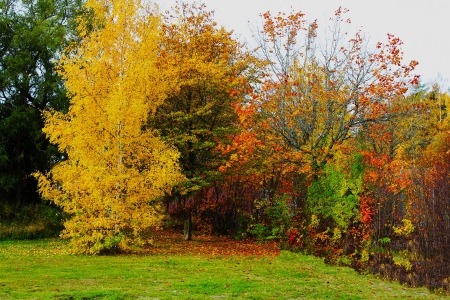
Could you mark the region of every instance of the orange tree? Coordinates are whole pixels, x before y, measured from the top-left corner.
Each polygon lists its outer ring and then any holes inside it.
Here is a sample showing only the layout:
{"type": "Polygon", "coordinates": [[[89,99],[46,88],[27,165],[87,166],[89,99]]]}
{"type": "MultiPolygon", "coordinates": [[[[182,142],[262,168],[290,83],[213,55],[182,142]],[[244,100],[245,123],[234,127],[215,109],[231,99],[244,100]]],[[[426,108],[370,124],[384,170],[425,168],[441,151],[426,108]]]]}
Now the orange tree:
{"type": "Polygon", "coordinates": [[[448,285],[444,279],[449,276],[448,260],[446,255],[450,239],[447,233],[449,226],[448,200],[445,196],[448,192],[448,155],[449,151],[448,120],[446,105],[448,98],[447,93],[440,93],[436,85],[430,91],[426,91],[422,85],[402,101],[413,103],[414,109],[396,121],[377,127],[377,131],[366,132],[366,149],[363,151],[367,168],[365,179],[366,196],[361,199],[364,204],[364,222],[369,235],[370,246],[363,250],[367,259],[372,258],[369,262],[374,271],[383,272],[385,276],[398,278],[413,285],[426,285],[436,288],[448,285]],[[396,265],[395,268],[383,268],[387,264],[396,265]]]}
{"type": "Polygon", "coordinates": [[[391,248],[407,250],[408,264],[414,266],[408,279],[411,284],[425,284],[432,287],[443,287],[448,289],[448,283],[445,279],[450,275],[449,261],[447,253],[450,241],[449,231],[450,219],[448,195],[449,189],[449,155],[450,151],[449,122],[447,107],[450,95],[439,91],[439,86],[435,85],[428,91],[421,87],[419,91],[411,96],[424,107],[421,114],[412,119],[408,119],[405,126],[412,127],[416,132],[405,150],[406,167],[402,171],[401,175],[407,175],[408,183],[401,193],[403,197],[401,212],[393,229],[391,248]]]}
{"type": "MultiPolygon", "coordinates": [[[[415,228],[409,238],[410,242],[411,258],[422,261],[424,270],[429,276],[439,281],[450,276],[448,249],[450,245],[450,215],[448,195],[450,191],[450,180],[449,176],[450,172],[450,136],[447,117],[445,126],[442,131],[438,133],[431,144],[427,146],[424,152],[425,154],[422,160],[411,168],[412,185],[410,185],[408,205],[406,207],[405,219],[411,220],[415,228]]],[[[427,282],[427,284],[432,284],[432,282],[427,282]]]]}
{"type": "MultiPolygon", "coordinates": [[[[407,109],[395,103],[403,98],[411,83],[417,83],[418,77],[411,74],[418,62],[413,61],[407,65],[402,64],[401,40],[389,34],[387,43],[379,43],[371,49],[368,45],[363,33],[359,31],[352,36],[342,28],[351,21],[342,19],[346,11],[340,8],[336,11],[333,25],[321,36],[317,22],[307,22],[302,13],[279,14],[273,17],[270,12],[263,14],[264,22],[262,30],[255,35],[259,46],[259,58],[265,61],[266,65],[259,85],[254,85],[253,96],[245,98],[237,105],[239,114],[246,121],[241,123],[244,134],[253,133],[267,153],[274,153],[266,157],[276,165],[282,166],[283,174],[291,174],[291,187],[294,197],[294,206],[302,210],[304,214],[318,209],[323,211],[327,209],[326,204],[307,200],[308,186],[320,178],[326,165],[331,161],[340,165],[339,154],[358,150],[357,138],[363,138],[362,132],[369,128],[373,129],[395,120],[400,115],[397,110],[407,109]]],[[[351,206],[359,207],[359,195],[354,195],[351,206]]],[[[354,220],[358,218],[357,210],[351,210],[356,212],[354,220]]],[[[349,168],[340,166],[341,171],[349,168]]],[[[334,203],[335,207],[344,203],[334,203]]],[[[334,220],[339,223],[343,220],[334,220]]]]}
{"type": "MultiPolygon", "coordinates": [[[[416,85],[408,96],[399,98],[384,107],[384,122],[367,124],[360,133],[363,141],[360,145],[365,159],[366,170],[365,183],[366,197],[361,199],[362,205],[371,208],[365,211],[367,215],[365,224],[371,233],[373,246],[387,248],[401,244],[406,246],[405,237],[395,234],[395,228],[401,226],[405,222],[409,222],[411,217],[411,208],[418,205],[417,188],[421,188],[422,179],[418,179],[416,172],[425,161],[429,161],[429,157],[433,157],[433,152],[427,152],[426,149],[435,146],[429,146],[444,128],[446,116],[445,103],[448,99],[448,95],[439,93],[436,85],[428,93],[423,86],[416,85]]],[[[427,173],[421,170],[421,174],[427,173]]]]}

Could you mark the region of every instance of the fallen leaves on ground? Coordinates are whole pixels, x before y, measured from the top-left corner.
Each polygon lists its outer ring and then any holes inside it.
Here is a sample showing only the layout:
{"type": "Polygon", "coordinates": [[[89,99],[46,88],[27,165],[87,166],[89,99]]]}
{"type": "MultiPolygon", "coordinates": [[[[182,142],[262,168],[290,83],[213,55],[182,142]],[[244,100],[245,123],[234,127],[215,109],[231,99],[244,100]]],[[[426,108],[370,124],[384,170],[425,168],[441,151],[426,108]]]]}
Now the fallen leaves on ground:
{"type": "Polygon", "coordinates": [[[144,251],[149,254],[194,255],[233,256],[269,256],[273,257],[279,255],[280,251],[277,243],[272,241],[263,243],[258,242],[249,239],[245,240],[236,240],[229,237],[203,234],[195,234],[191,241],[184,241],[182,232],[178,232],[167,230],[160,230],[155,233],[153,245],[145,248],[144,251]]]}

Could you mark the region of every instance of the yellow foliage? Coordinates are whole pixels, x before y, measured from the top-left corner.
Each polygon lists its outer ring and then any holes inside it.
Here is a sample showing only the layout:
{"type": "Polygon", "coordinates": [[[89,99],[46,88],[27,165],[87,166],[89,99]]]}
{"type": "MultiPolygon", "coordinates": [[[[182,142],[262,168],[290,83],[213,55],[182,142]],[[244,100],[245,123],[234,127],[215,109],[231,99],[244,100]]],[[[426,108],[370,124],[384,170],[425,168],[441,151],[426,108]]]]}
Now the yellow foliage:
{"type": "Polygon", "coordinates": [[[64,237],[72,238],[72,249],[78,253],[97,253],[106,249],[118,248],[125,250],[145,244],[148,240],[145,235],[148,228],[159,224],[161,217],[160,203],[157,198],[171,191],[172,186],[183,180],[178,164],[179,153],[159,139],[152,130],[145,127],[149,113],[153,113],[166,96],[167,86],[160,78],[155,63],[157,59],[160,20],[154,7],[144,6],[138,1],[121,0],[110,2],[91,0],[86,3],[103,25],[90,34],[86,35],[85,23],[81,22],[82,41],[77,49],[70,49],[59,61],[60,73],[66,81],[66,86],[71,97],[70,107],[67,114],[52,112],[45,113],[45,134],[67,155],[66,160],[59,163],[47,174],[36,174],[43,197],[52,200],[73,217],[65,223],[64,237]]]}
{"type": "Polygon", "coordinates": [[[317,228],[319,225],[320,221],[319,217],[315,214],[312,214],[311,217],[310,227],[313,228],[317,228]]]}
{"type": "Polygon", "coordinates": [[[406,236],[415,231],[415,227],[410,220],[406,219],[402,219],[403,226],[400,227],[394,226],[393,227],[394,232],[398,235],[402,235],[406,236]]]}

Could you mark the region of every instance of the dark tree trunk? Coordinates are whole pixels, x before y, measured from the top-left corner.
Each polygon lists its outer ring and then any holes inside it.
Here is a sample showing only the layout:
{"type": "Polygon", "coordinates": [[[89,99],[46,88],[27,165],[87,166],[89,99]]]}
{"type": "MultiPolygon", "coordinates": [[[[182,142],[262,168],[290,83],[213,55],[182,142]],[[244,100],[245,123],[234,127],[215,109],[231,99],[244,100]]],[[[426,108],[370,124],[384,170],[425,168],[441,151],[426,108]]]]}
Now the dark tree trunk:
{"type": "Polygon", "coordinates": [[[191,210],[187,210],[186,214],[184,218],[184,240],[186,240],[187,241],[192,239],[192,223],[191,210]]]}
{"type": "Polygon", "coordinates": [[[22,205],[23,191],[24,180],[21,178],[20,178],[17,185],[16,189],[15,198],[15,205],[16,207],[20,207],[22,205]]]}

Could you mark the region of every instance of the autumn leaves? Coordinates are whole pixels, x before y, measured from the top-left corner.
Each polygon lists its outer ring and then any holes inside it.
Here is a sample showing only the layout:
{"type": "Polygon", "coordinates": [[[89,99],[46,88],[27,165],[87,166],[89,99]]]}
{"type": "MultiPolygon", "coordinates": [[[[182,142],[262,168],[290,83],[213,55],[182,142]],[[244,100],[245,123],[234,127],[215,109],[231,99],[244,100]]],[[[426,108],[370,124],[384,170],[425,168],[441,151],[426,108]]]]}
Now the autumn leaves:
{"type": "Polygon", "coordinates": [[[231,33],[218,26],[203,5],[182,4],[172,12],[161,14],[155,7],[135,1],[118,0],[113,2],[90,0],[85,4],[92,14],[91,18],[79,18],[78,42],[69,46],[59,61],[59,69],[71,98],[68,113],[46,112],[44,133],[66,156],[47,174],[36,174],[43,197],[52,200],[70,214],[63,236],[71,238],[74,251],[80,253],[97,253],[113,249],[129,250],[150,243],[149,229],[159,225],[164,214],[163,203],[176,203],[188,225],[192,217],[202,218],[201,198],[215,192],[235,209],[238,202],[252,215],[256,195],[269,199],[286,194],[293,209],[300,211],[306,221],[309,217],[307,212],[319,215],[326,209],[343,209],[330,214],[337,218],[330,224],[345,233],[349,224],[358,218],[359,196],[363,171],[350,171],[357,160],[360,165],[361,156],[336,160],[370,144],[360,141],[373,127],[390,117],[390,108],[403,98],[409,86],[418,80],[411,74],[416,63],[401,65],[400,40],[390,36],[387,44],[370,53],[361,32],[352,37],[341,31],[342,12],[336,12],[335,25],[329,33],[331,38],[324,43],[319,38],[318,23],[307,23],[302,13],[273,16],[269,13],[264,14],[264,27],[257,37],[259,48],[253,52],[247,50],[233,38],[231,33]],[[329,188],[331,192],[337,187],[331,186],[337,178],[348,185],[337,190],[338,196],[329,201],[313,189],[329,188]],[[196,200],[193,206],[185,204],[196,200]]]}
{"type": "Polygon", "coordinates": [[[174,147],[161,141],[153,130],[146,126],[147,119],[165,99],[168,88],[157,67],[160,18],[155,16],[151,7],[141,6],[139,2],[117,1],[106,8],[96,1],[88,1],[87,5],[101,24],[93,29],[86,28],[92,23],[80,22],[79,32],[90,31],[74,49],[70,48],[60,60],[60,71],[71,97],[70,108],[67,114],[52,112],[46,113],[46,124],[44,131],[53,143],[57,143],[61,151],[67,154],[67,159],[59,163],[46,175],[39,174],[40,190],[43,196],[61,206],[72,217],[66,222],[63,236],[72,238],[74,252],[96,253],[116,247],[125,250],[146,244],[148,239],[143,235],[148,227],[159,225],[161,218],[161,203],[155,200],[170,192],[171,187],[184,179],[178,164],[179,153],[174,147]]]}

